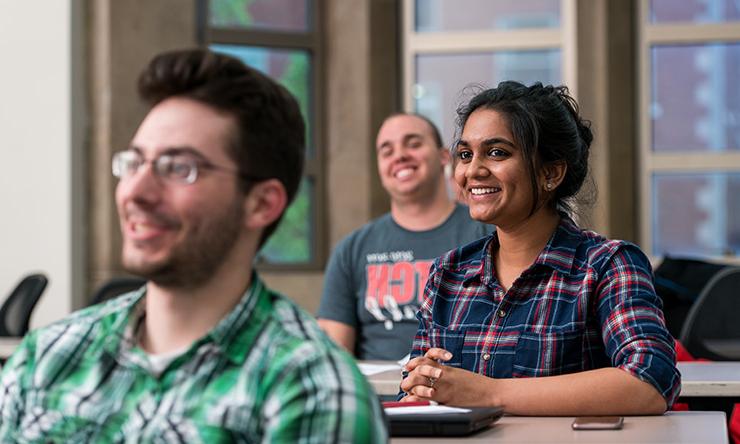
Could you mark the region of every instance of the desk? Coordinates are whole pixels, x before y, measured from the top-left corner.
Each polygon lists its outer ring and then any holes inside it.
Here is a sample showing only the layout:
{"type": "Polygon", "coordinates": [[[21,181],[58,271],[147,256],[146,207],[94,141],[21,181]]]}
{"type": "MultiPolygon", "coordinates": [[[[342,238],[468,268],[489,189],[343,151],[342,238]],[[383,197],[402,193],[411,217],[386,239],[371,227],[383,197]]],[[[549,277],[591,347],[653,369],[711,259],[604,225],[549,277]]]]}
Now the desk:
{"type": "Polygon", "coordinates": [[[16,348],[21,344],[22,338],[0,337],[0,363],[10,357],[16,348]]]}
{"type": "Polygon", "coordinates": [[[731,397],[740,398],[740,361],[733,361],[731,362],[680,362],[677,366],[682,375],[682,389],[680,395],[682,398],[689,397],[731,397]]]}
{"type": "MultiPolygon", "coordinates": [[[[740,361],[734,362],[690,362],[678,363],[677,367],[682,375],[682,381],[681,398],[690,398],[695,397],[700,398],[713,397],[740,398],[740,361]]],[[[367,376],[378,395],[393,395],[398,393],[401,376],[400,365],[397,370],[390,370],[367,376]]],[[[392,365],[394,362],[378,361],[363,361],[368,363],[392,365]]]]}
{"type": "Polygon", "coordinates": [[[370,360],[366,361],[360,361],[359,364],[361,369],[377,394],[383,396],[398,394],[400,383],[402,378],[401,371],[402,373],[401,367],[397,362],[393,361],[370,360]],[[368,375],[365,371],[364,364],[383,366],[396,367],[396,369],[385,371],[368,375]]]}
{"type": "Polygon", "coordinates": [[[740,402],[740,362],[734,361],[730,362],[679,362],[677,366],[682,375],[682,387],[678,402],[688,403],[690,410],[722,411],[731,416],[736,404],[740,402]]]}
{"type": "Polygon", "coordinates": [[[723,412],[670,412],[660,416],[641,416],[625,417],[623,430],[613,431],[573,431],[570,426],[574,417],[527,417],[505,416],[490,428],[466,438],[394,438],[391,443],[403,444],[436,442],[441,443],[486,443],[490,442],[501,443],[640,443],[728,443],[728,435],[725,416],[723,412]]]}

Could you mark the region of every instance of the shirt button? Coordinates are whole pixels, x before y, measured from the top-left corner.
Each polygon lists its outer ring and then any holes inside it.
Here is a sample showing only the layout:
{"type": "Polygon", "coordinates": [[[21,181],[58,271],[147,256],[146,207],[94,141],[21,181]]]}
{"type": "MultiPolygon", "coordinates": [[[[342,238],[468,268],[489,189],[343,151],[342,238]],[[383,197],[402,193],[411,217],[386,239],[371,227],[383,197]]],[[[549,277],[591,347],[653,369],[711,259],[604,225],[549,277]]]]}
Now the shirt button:
{"type": "Polygon", "coordinates": [[[491,356],[489,353],[484,353],[482,357],[483,360],[486,361],[490,360],[491,356]]]}
{"type": "Polygon", "coordinates": [[[503,309],[499,309],[497,313],[498,316],[502,318],[506,316],[507,312],[503,309]]]}

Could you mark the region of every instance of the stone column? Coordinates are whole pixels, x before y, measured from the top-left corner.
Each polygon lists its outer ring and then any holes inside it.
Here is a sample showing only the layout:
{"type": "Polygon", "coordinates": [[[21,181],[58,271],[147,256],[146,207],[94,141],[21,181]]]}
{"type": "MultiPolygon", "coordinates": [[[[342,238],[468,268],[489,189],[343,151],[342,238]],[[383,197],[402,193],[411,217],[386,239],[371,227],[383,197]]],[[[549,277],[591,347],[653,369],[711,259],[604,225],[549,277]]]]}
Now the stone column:
{"type": "Polygon", "coordinates": [[[111,174],[111,158],[113,153],[126,147],[147,110],[139,100],[136,91],[136,83],[139,73],[154,54],[165,50],[194,46],[196,42],[196,26],[195,3],[178,0],[88,0],[86,14],[88,23],[87,58],[89,110],[88,183],[88,274],[87,293],[90,298],[94,289],[111,277],[124,274],[120,264],[121,238],[114,198],[115,180],[111,174]]]}

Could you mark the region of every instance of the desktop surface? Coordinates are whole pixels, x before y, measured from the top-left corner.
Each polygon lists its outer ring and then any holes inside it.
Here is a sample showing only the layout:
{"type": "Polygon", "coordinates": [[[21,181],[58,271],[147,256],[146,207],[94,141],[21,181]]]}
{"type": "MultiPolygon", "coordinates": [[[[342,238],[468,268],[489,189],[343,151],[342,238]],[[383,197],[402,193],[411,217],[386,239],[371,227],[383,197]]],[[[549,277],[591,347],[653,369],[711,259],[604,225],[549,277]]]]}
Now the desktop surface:
{"type": "Polygon", "coordinates": [[[575,431],[571,427],[574,417],[534,417],[504,416],[489,428],[463,438],[428,437],[420,438],[393,438],[390,442],[400,444],[427,444],[431,442],[446,443],[462,442],[467,443],[550,443],[554,444],[569,443],[669,443],[673,444],[692,443],[728,443],[728,436],[725,413],[719,412],[669,412],[660,416],[629,416],[624,418],[624,427],[620,430],[593,430],[575,431]]]}

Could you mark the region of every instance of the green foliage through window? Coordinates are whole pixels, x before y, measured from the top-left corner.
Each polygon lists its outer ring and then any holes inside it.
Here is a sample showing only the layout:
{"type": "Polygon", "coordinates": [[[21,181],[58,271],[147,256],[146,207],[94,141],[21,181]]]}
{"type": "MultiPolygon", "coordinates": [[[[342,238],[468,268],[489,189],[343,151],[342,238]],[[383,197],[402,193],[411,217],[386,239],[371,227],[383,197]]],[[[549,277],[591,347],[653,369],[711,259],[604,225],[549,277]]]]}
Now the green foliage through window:
{"type": "Polygon", "coordinates": [[[249,7],[255,0],[212,0],[209,2],[210,22],[212,26],[229,27],[236,26],[247,27],[252,24],[253,20],[249,12],[249,7]]]}
{"type": "Polygon", "coordinates": [[[284,215],[280,225],[260,252],[260,258],[270,263],[294,263],[307,262],[311,260],[311,247],[310,243],[311,235],[311,183],[304,178],[294,201],[284,215]]]}
{"type": "MultiPolygon", "coordinates": [[[[248,65],[263,72],[278,81],[296,97],[302,114],[307,123],[307,140],[310,146],[311,139],[309,114],[310,104],[309,72],[310,62],[307,51],[299,50],[280,50],[239,45],[214,44],[209,47],[214,51],[230,55],[238,58],[248,65]]],[[[309,179],[304,178],[295,199],[286,212],[278,228],[273,234],[259,254],[259,260],[273,264],[304,263],[312,260],[313,214],[311,210],[313,195],[312,184],[309,179]]],[[[313,155],[309,150],[308,155],[313,155]]]]}

